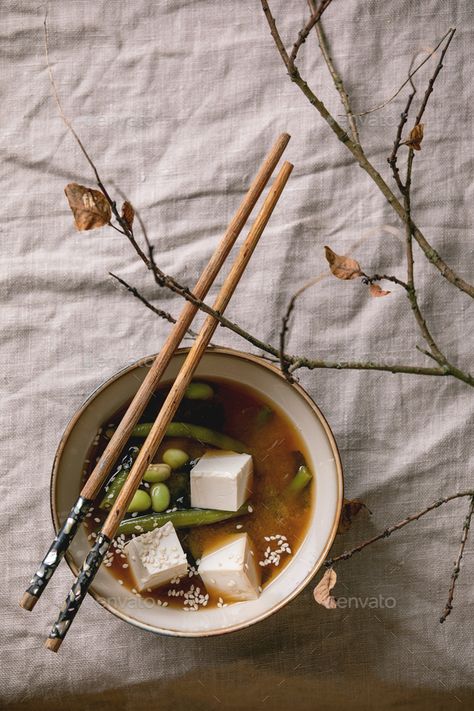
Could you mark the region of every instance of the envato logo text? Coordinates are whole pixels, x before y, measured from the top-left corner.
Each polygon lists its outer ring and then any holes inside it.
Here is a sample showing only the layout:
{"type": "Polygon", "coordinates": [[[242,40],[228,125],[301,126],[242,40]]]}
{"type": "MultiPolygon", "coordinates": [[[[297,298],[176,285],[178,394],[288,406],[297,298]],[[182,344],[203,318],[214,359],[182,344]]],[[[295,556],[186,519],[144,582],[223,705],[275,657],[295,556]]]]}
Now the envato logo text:
{"type": "Polygon", "coordinates": [[[396,599],[393,597],[385,597],[381,595],[371,597],[347,597],[343,596],[337,597],[336,603],[338,608],[345,609],[391,609],[397,606],[396,599]]]}

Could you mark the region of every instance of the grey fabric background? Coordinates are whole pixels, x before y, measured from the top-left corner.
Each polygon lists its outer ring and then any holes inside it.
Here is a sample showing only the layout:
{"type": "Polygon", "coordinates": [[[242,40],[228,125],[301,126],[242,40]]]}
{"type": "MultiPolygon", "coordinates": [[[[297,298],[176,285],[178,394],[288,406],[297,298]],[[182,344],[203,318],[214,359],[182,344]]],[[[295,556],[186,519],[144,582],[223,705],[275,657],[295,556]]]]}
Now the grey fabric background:
{"type": "MultiPolygon", "coordinates": [[[[108,230],[77,234],[62,192],[67,181],[91,184],[91,172],[62,123],[51,98],[43,52],[43,4],[3,0],[1,30],[2,126],[1,279],[2,327],[0,336],[3,390],[1,422],[1,628],[0,705],[14,709],[142,708],[151,704],[162,709],[312,709],[471,708],[473,703],[473,545],[469,542],[451,618],[439,626],[467,502],[456,501],[339,567],[338,595],[394,597],[394,608],[325,611],[313,603],[311,586],[279,614],[244,632],[206,641],[159,638],[125,625],[88,599],[58,657],[43,651],[42,640],[72,578],[63,564],[34,613],[19,611],[17,601],[52,535],[48,498],[49,474],[58,440],[71,415],[93,388],[125,364],[157,350],[169,328],[111,282],[108,269],[122,275],[175,314],[181,303],[168,293],[158,293],[125,240],[108,230]]],[[[285,74],[258,2],[72,0],[50,3],[51,59],[65,106],[109,185],[126,193],[145,220],[161,266],[192,286],[267,149],[282,130],[293,134],[286,156],[295,164],[295,171],[229,310],[230,317],[276,344],[282,310],[292,292],[308,279],[326,271],[322,245],[356,255],[366,269],[404,273],[402,234],[394,213],[285,74]]],[[[415,165],[414,214],[430,240],[466,279],[473,274],[472,7],[467,2],[335,0],[327,14],[326,29],[356,107],[365,108],[383,101],[398,86],[414,53],[433,44],[453,24],[457,32],[426,114],[426,140],[415,165]]],[[[301,371],[301,381],[327,415],[342,453],[347,495],[364,499],[373,512],[335,542],[335,553],[472,480],[474,406],[469,388],[451,380],[360,372],[301,371]]],[[[361,285],[324,278],[300,300],[292,324],[289,351],[329,358],[424,362],[405,297],[395,289],[390,297],[371,300],[361,285]]],[[[422,303],[436,335],[456,363],[472,368],[472,303],[442,279],[415,251],[422,303]]],[[[361,122],[361,136],[371,158],[384,174],[403,97],[361,122]]],[[[301,52],[301,70],[334,113],[342,112],[312,36],[301,52]]],[[[307,14],[305,2],[272,2],[285,41],[291,42],[307,14]]],[[[247,350],[247,345],[229,332],[219,332],[217,342],[247,350]]],[[[417,81],[423,87],[433,62],[417,81]]]]}

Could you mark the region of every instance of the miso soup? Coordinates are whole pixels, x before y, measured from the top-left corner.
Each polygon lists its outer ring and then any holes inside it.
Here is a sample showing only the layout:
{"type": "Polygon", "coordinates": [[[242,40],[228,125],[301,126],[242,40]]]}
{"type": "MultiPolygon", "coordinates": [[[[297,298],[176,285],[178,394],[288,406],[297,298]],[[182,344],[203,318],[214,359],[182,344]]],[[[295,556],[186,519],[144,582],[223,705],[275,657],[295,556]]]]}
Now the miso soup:
{"type": "MultiPolygon", "coordinates": [[[[202,558],[236,540],[246,533],[259,578],[257,596],[288,564],[303,540],[309,523],[314,479],[305,447],[297,431],[281,410],[254,390],[224,379],[207,379],[193,382],[174,419],[174,423],[154,457],[154,463],[165,463],[164,467],[154,467],[159,483],[142,480],[134,511],[127,514],[103,564],[122,585],[138,595],[154,599],[156,604],[196,611],[209,606],[223,607],[235,603],[231,589],[217,592],[208,580],[208,589],[198,573],[202,558]],[[191,486],[193,471],[204,454],[221,450],[238,452],[233,461],[229,453],[229,469],[251,459],[252,475],[241,506],[236,510],[193,508],[191,486]],[[128,542],[162,525],[171,520],[187,560],[186,572],[161,585],[140,590],[132,570],[135,564],[130,560],[128,542]],[[193,525],[185,526],[189,516],[193,525]]],[[[94,540],[120,487],[120,471],[115,469],[95,501],[85,521],[89,541],[94,540]]],[[[166,384],[157,390],[122,454],[121,459],[142,446],[149,427],[156,417],[169,389],[166,384]]],[[[84,468],[84,480],[88,477],[125,411],[125,407],[99,429],[84,468]]],[[[222,481],[213,480],[210,470],[208,487],[201,496],[215,500],[215,489],[222,481]]],[[[231,472],[226,483],[229,492],[234,485],[231,472]]]]}

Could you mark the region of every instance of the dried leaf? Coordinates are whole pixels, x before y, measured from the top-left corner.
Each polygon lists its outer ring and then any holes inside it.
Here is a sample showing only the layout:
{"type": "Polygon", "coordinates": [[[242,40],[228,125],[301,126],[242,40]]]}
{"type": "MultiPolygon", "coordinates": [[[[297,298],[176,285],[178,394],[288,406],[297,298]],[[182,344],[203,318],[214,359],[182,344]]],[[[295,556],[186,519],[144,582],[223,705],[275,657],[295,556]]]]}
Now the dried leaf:
{"type": "Polygon", "coordinates": [[[128,201],[124,201],[122,208],[122,218],[127,224],[130,229],[132,228],[135,212],[133,206],[128,201]]]}
{"type": "Polygon", "coordinates": [[[374,283],[369,285],[371,286],[369,287],[371,296],[376,297],[381,297],[390,294],[391,292],[387,290],[383,290],[378,284],[374,283]]]}
{"type": "Polygon", "coordinates": [[[102,192],[74,183],[69,183],[65,189],[65,193],[72,211],[77,229],[81,231],[89,230],[101,227],[109,223],[111,218],[111,208],[102,192]]]}
{"type": "Polygon", "coordinates": [[[344,499],[337,533],[339,534],[347,532],[351,525],[353,520],[363,508],[367,509],[366,505],[361,501],[356,499],[354,500],[348,500],[344,499]]]}
{"type": "Polygon", "coordinates": [[[423,139],[424,133],[424,124],[421,123],[414,126],[411,130],[408,138],[405,144],[415,150],[421,150],[421,143],[423,139]]]}
{"type": "Polygon", "coordinates": [[[336,572],[330,567],[325,573],[313,592],[314,598],[317,603],[323,606],[327,609],[335,609],[337,606],[336,599],[332,596],[330,592],[335,585],[337,580],[336,572]]]}
{"type": "Polygon", "coordinates": [[[353,279],[363,274],[359,264],[356,260],[346,256],[337,254],[327,246],[325,246],[325,255],[330,267],[330,269],[333,275],[340,279],[347,280],[353,279]]]}

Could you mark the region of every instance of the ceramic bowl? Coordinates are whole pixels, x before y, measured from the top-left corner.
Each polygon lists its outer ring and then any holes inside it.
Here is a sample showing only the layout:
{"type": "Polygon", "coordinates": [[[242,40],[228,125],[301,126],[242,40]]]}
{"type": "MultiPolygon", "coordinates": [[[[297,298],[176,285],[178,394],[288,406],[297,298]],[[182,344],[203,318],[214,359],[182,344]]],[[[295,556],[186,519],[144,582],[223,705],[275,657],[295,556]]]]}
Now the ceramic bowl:
{"type": "MultiPolygon", "coordinates": [[[[156,605],[152,598],[140,598],[122,587],[106,568],[99,569],[89,593],[105,608],[120,618],[136,626],[153,632],[182,636],[204,636],[221,634],[243,628],[258,622],[283,607],[307,585],[325,559],[336,533],[343,497],[343,481],[341,463],[334,437],[322,413],[304,390],[298,385],[291,384],[283,377],[278,369],[261,358],[232,350],[216,348],[206,352],[195,373],[199,377],[222,377],[241,383],[259,392],[285,412],[299,432],[305,444],[315,478],[311,518],[307,533],[300,547],[283,570],[263,591],[258,600],[232,604],[224,608],[201,609],[194,613],[156,605]]],[[[153,358],[148,356],[114,375],[95,391],[72,418],[62,438],[56,455],[52,473],[51,496],[53,522],[57,530],[79,493],[83,463],[99,426],[131,399],[145,376],[153,358]]],[[[89,548],[84,528],[78,532],[66,558],[75,575],[89,548]]],[[[184,362],[187,350],[176,352],[165,373],[163,381],[173,380],[184,362]]]]}

